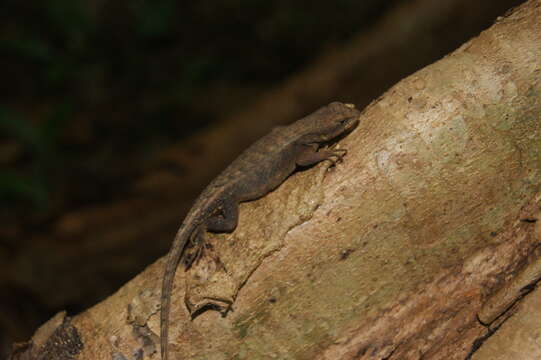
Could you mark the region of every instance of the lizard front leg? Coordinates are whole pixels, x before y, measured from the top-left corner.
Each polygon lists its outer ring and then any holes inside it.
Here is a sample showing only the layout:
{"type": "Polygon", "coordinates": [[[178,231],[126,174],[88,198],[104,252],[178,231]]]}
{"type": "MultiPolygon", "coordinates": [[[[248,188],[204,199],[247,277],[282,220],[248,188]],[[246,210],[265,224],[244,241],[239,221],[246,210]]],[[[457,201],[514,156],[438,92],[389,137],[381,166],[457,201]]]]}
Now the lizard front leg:
{"type": "Polygon", "coordinates": [[[300,166],[307,166],[315,164],[325,160],[331,161],[334,165],[338,162],[342,160],[343,156],[348,152],[344,149],[318,149],[318,144],[312,144],[310,145],[297,145],[301,147],[296,159],[296,164],[300,166]]]}

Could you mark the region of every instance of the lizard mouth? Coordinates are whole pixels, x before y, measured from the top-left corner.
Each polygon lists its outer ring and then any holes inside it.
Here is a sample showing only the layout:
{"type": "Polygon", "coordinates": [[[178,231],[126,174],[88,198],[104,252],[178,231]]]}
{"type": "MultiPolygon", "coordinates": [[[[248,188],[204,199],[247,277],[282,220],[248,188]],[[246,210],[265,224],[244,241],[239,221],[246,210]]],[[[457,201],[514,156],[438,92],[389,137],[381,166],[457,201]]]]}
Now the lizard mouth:
{"type": "Polygon", "coordinates": [[[340,138],[342,137],[341,135],[343,135],[347,134],[357,126],[360,121],[360,115],[356,115],[356,116],[349,117],[345,119],[341,122],[343,134],[340,135],[340,138]]]}
{"type": "Polygon", "coordinates": [[[352,129],[357,126],[360,121],[360,115],[356,115],[358,116],[351,117],[346,119],[346,123],[345,130],[348,131],[352,129]]]}

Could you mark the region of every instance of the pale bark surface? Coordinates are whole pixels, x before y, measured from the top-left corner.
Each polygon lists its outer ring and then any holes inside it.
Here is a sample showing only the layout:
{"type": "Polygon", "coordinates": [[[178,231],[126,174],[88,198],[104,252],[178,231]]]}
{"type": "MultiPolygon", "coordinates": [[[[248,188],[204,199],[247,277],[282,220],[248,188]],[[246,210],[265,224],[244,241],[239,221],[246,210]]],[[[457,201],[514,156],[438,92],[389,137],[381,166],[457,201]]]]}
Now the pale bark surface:
{"type": "MultiPolygon", "coordinates": [[[[209,237],[217,254],[225,265],[226,273],[210,272],[194,286],[193,275],[199,268],[177,272],[171,318],[171,351],[182,359],[464,359],[489,330],[476,319],[484,303],[512,282],[530,264],[535,264],[540,235],[541,129],[541,0],[528,2],[447,57],[400,82],[365,110],[359,127],[339,144],[349,152],[343,164],[328,172],[324,165],[296,174],[268,197],[241,205],[241,220],[234,234],[209,237]],[[233,311],[225,318],[210,310],[191,322],[184,306],[185,288],[206,293],[228,291],[237,296],[233,311]]],[[[159,298],[163,261],[159,260],[109,298],[73,319],[61,329],[72,338],[70,350],[78,352],[77,359],[159,359],[159,298]]],[[[513,359],[494,344],[499,334],[512,326],[521,312],[531,327],[530,310],[539,294],[534,291],[490,339],[480,345],[474,359],[495,359],[490,349],[496,349],[499,359],[513,359]]],[[[514,342],[510,350],[523,351],[521,359],[534,359],[535,345],[517,345],[517,337],[505,336],[514,342]]],[[[509,301],[495,299],[485,317],[494,319],[509,301]]],[[[45,344],[43,337],[51,331],[42,330],[35,343],[45,344]]]]}
{"type": "MultiPolygon", "coordinates": [[[[38,228],[21,223],[12,224],[5,232],[15,234],[19,239],[10,240],[19,247],[14,257],[10,251],[3,258],[6,269],[1,282],[10,284],[2,293],[17,304],[22,297],[26,307],[53,309],[71,308],[70,314],[93,305],[118,289],[121,284],[166,252],[179,223],[199,192],[247,146],[275,126],[292,121],[333,100],[355,103],[362,108],[398,80],[447,53],[463,42],[465,36],[471,37],[511,6],[522,0],[495,0],[487,4],[465,0],[419,0],[399,2],[368,29],[364,25],[363,15],[359,14],[359,32],[347,42],[325,50],[305,68],[265,93],[244,97],[243,108],[231,115],[234,101],[229,96],[222,99],[228,106],[218,107],[210,94],[198,106],[211,107],[220,120],[214,125],[157,153],[145,153],[145,159],[124,159],[105,163],[106,168],[99,169],[99,178],[114,190],[118,177],[109,178],[107,174],[140,174],[121,186],[111,197],[80,204],[57,213],[38,228]]],[[[1,307],[1,321],[9,327],[0,338],[0,345],[29,337],[37,323],[20,317],[16,306],[1,307]]],[[[82,194],[95,191],[83,182],[68,189],[59,197],[68,198],[73,191],[82,194]]],[[[188,120],[190,116],[182,114],[181,119],[188,120]]],[[[96,147],[98,153],[104,150],[96,147]]]]}

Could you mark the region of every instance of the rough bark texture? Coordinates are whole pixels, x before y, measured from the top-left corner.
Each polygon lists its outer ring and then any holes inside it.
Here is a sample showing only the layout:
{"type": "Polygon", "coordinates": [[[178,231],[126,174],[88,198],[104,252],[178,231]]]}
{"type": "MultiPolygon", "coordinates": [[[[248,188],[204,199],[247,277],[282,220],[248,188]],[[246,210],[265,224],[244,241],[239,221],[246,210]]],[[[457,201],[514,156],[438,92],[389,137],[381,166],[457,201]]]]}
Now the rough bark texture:
{"type": "MultiPolygon", "coordinates": [[[[519,321],[520,313],[534,307],[538,292],[528,295],[510,320],[498,315],[514,303],[500,289],[509,289],[520,297],[524,286],[511,286],[514,280],[534,282],[537,271],[528,271],[528,265],[535,267],[540,233],[541,165],[541,0],[528,2],[447,57],[400,82],[365,110],[359,127],[339,144],[349,151],[344,163],[327,173],[324,165],[295,175],[264,199],[242,205],[240,223],[234,234],[209,238],[232,279],[240,273],[250,274],[239,293],[232,312],[225,318],[210,310],[191,322],[183,305],[185,282],[191,271],[177,273],[172,319],[171,351],[183,359],[463,359],[475,350],[474,359],[512,359],[514,351],[521,351],[521,359],[536,358],[534,345],[517,345],[516,337],[505,337],[514,342],[506,354],[497,346],[497,336],[517,322],[522,326],[532,326],[529,312],[519,321]],[[477,313],[501,326],[485,343],[492,330],[478,322],[477,313]]],[[[83,342],[76,359],[142,358],[157,359],[159,286],[163,268],[161,259],[103,302],[63,324],[83,342]]],[[[204,286],[217,291],[211,275],[204,286]]]]}
{"type": "MultiPolygon", "coordinates": [[[[77,193],[92,201],[56,210],[36,222],[23,219],[0,228],[0,239],[4,236],[15,248],[0,254],[4,268],[0,286],[0,356],[14,339],[27,339],[43,318],[41,314],[70,306],[70,313],[90,307],[114,291],[143,268],[167,251],[181,219],[202,189],[244,149],[252,142],[275,126],[292,121],[335,99],[355,103],[360,109],[400,79],[449,52],[490,24],[500,14],[522,0],[493,0],[490,4],[465,0],[418,0],[400,2],[370,27],[364,28],[363,14],[359,14],[359,32],[350,41],[325,50],[309,66],[261,96],[245,97],[243,110],[230,115],[233,102],[229,96],[221,98],[229,106],[216,108],[210,94],[196,106],[209,107],[223,118],[215,125],[158,153],[145,153],[144,159],[116,155],[96,169],[96,177],[115,193],[108,197],[96,199],[90,195],[98,190],[87,186],[97,179],[92,177],[83,182],[75,180],[62,180],[71,184],[59,196],[58,204],[65,204],[77,193]],[[119,177],[132,179],[118,186],[119,177]],[[21,309],[34,309],[31,314],[21,313],[21,309]]],[[[115,108],[125,108],[109,115],[111,105],[104,104],[106,110],[92,111],[94,119],[113,116],[130,119],[133,108],[127,109],[113,100],[115,108]]],[[[95,137],[96,153],[108,152],[97,145],[103,141],[95,137]]],[[[181,118],[189,123],[189,116],[182,114],[181,118]]],[[[80,130],[81,124],[74,121],[73,126],[80,130]]]]}

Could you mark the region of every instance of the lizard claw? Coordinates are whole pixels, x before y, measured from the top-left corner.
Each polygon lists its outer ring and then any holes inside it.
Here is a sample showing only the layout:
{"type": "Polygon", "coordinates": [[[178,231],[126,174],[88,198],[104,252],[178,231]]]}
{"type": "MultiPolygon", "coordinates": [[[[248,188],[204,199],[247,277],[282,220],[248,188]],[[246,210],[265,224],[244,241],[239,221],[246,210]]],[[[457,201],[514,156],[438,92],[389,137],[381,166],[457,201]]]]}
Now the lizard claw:
{"type": "Polygon", "coordinates": [[[331,150],[327,150],[328,155],[327,156],[327,160],[331,161],[333,166],[340,162],[343,162],[343,157],[346,155],[347,151],[346,149],[333,149],[331,150]]]}

